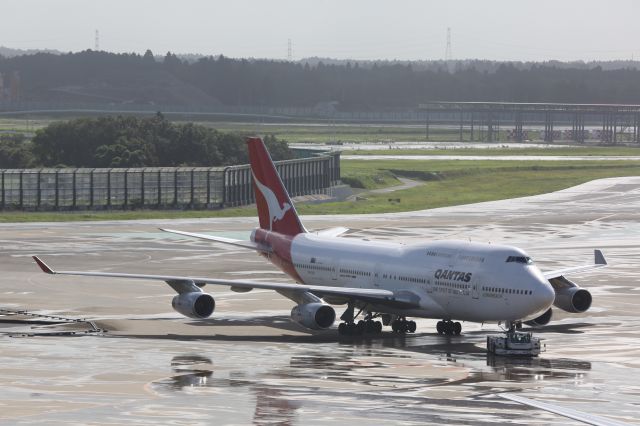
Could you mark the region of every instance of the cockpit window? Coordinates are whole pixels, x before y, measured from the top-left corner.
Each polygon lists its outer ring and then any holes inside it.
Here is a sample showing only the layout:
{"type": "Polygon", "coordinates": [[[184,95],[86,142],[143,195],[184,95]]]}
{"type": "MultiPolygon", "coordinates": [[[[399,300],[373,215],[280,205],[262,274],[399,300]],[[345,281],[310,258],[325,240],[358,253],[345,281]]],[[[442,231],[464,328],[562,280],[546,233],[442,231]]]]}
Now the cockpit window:
{"type": "Polygon", "coordinates": [[[533,264],[533,260],[529,257],[521,256],[509,256],[506,261],[507,262],[513,262],[525,264],[533,264]]]}

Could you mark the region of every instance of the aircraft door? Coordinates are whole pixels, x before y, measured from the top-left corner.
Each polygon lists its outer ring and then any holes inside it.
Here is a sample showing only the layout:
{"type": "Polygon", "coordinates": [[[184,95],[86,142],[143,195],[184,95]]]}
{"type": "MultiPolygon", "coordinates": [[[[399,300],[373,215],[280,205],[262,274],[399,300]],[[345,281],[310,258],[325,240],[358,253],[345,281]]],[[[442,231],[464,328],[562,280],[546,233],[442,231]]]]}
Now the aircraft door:
{"type": "Polygon", "coordinates": [[[340,264],[339,259],[334,257],[331,260],[332,269],[331,274],[331,279],[334,283],[338,281],[338,277],[340,264]]]}
{"type": "Polygon", "coordinates": [[[379,263],[375,263],[374,272],[372,282],[374,287],[379,288],[380,288],[382,280],[382,269],[379,263]]]}
{"type": "Polygon", "coordinates": [[[479,284],[475,283],[473,283],[471,287],[471,294],[473,299],[479,299],[479,284]]]}

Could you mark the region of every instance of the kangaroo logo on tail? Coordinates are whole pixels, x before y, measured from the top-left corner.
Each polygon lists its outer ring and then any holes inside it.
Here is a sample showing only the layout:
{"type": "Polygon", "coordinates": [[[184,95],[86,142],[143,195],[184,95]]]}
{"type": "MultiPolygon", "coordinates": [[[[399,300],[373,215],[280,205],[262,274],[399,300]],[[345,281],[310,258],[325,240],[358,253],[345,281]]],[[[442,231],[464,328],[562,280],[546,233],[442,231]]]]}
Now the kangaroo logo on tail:
{"type": "Polygon", "coordinates": [[[282,207],[275,194],[271,189],[264,185],[260,182],[252,171],[253,178],[260,192],[263,196],[266,201],[269,213],[270,226],[269,229],[271,231],[273,227],[273,223],[282,219],[288,210],[289,211],[292,207],[289,203],[285,202],[282,207]]]}

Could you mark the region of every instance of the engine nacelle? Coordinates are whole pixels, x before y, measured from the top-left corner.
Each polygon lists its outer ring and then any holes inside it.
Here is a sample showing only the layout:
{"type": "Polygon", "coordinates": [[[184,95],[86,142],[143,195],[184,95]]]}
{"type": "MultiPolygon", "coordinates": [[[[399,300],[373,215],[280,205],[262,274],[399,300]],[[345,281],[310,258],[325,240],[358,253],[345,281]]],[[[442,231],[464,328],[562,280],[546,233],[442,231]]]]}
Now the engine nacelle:
{"type": "Polygon", "coordinates": [[[334,323],[336,316],[335,310],[331,306],[320,303],[309,303],[305,304],[301,304],[294,307],[291,312],[291,319],[301,325],[307,328],[317,330],[329,328],[334,323]]]}
{"type": "Polygon", "coordinates": [[[576,313],[581,313],[587,311],[590,307],[592,303],[592,297],[589,291],[576,286],[562,289],[556,292],[555,300],[553,305],[567,312],[576,313]]]}
{"type": "Polygon", "coordinates": [[[552,317],[552,308],[550,308],[541,315],[531,320],[525,321],[523,322],[526,324],[533,327],[542,326],[547,325],[550,321],[552,317]]]}
{"type": "Polygon", "coordinates": [[[197,292],[190,292],[177,295],[172,299],[172,306],[174,310],[189,318],[200,319],[208,318],[214,312],[215,306],[215,301],[213,297],[207,293],[197,292]]]}

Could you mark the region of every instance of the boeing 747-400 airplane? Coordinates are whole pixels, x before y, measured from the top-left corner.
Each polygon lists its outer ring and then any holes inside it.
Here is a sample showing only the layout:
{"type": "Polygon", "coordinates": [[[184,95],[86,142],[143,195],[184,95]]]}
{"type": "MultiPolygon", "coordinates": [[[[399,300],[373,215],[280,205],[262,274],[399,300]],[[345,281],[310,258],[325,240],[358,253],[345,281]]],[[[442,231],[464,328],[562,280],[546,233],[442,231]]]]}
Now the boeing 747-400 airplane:
{"type": "Polygon", "coordinates": [[[600,250],[595,250],[595,264],[545,272],[541,272],[530,257],[521,249],[512,246],[473,243],[465,241],[431,241],[408,245],[340,237],[348,229],[334,228],[314,233],[308,232],[303,225],[261,138],[248,138],[248,146],[260,227],[252,232],[250,240],[246,241],[172,230],[165,231],[190,237],[204,239],[257,251],[292,278],[297,284],[166,275],[153,275],[75,271],[54,271],[38,258],[33,257],[43,271],[50,274],[139,279],[164,281],[177,292],[171,304],[176,311],[190,318],[203,319],[212,315],[215,307],[214,298],[201,290],[206,284],[228,286],[234,291],[245,292],[255,288],[274,290],[296,303],[290,314],[294,321],[309,329],[328,329],[335,323],[336,313],[332,305],[347,305],[338,328],[340,334],[350,335],[381,332],[383,324],[390,325],[395,333],[415,333],[416,323],[406,318],[415,317],[438,319],[437,330],[439,334],[458,335],[461,331],[460,321],[483,322],[504,322],[512,330],[523,322],[544,326],[552,317],[552,305],[567,312],[579,313],[588,310],[592,301],[591,294],[568,279],[567,275],[607,266],[600,250]]]}

